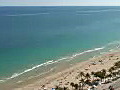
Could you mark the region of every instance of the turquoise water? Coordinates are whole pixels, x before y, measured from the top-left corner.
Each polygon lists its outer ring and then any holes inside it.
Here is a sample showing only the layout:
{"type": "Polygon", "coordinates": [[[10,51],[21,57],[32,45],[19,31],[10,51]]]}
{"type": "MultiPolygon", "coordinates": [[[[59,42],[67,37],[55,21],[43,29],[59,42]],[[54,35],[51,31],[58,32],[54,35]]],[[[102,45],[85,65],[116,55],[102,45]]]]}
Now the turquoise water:
{"type": "Polygon", "coordinates": [[[55,60],[66,57],[67,56],[71,56],[76,53],[80,53],[85,51],[88,50],[92,50],[95,48],[99,48],[104,46],[111,42],[118,41],[120,40],[120,7],[0,7],[0,79],[3,80],[7,80],[4,78],[8,78],[12,76],[13,74],[18,73],[25,74],[21,72],[23,72],[27,69],[29,69],[35,66],[40,65],[48,61],[55,60]]]}

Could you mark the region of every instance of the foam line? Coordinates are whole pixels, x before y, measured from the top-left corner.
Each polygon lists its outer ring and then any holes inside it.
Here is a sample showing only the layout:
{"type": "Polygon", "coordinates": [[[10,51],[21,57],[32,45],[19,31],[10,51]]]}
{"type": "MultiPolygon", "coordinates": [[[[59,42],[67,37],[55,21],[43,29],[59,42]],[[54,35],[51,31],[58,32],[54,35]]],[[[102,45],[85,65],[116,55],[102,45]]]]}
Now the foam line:
{"type": "Polygon", "coordinates": [[[14,78],[23,74],[30,71],[42,66],[47,65],[53,62],[53,60],[46,62],[35,66],[22,72],[20,73],[14,73],[11,77],[6,79],[7,80],[14,78]]]}
{"type": "Polygon", "coordinates": [[[92,15],[90,14],[83,14],[79,13],[81,14],[77,13],[76,15],[92,15]]]}
{"type": "MultiPolygon", "coordinates": [[[[11,77],[4,79],[7,80],[12,79],[21,75],[28,72],[33,70],[42,66],[46,66],[51,64],[59,62],[63,60],[66,60],[75,58],[77,56],[87,53],[100,50],[105,48],[103,47],[99,48],[97,48],[89,50],[79,53],[75,54],[70,57],[65,57],[57,60],[53,60],[40,64],[33,67],[29,69],[27,69],[20,73],[14,73],[11,77]]],[[[2,81],[4,81],[3,79],[2,81]]]]}
{"type": "Polygon", "coordinates": [[[102,48],[97,48],[90,50],[85,51],[80,53],[78,53],[74,55],[71,55],[73,56],[69,58],[73,58],[80,55],[91,52],[100,50],[106,48],[104,47],[100,47],[102,48]]]}
{"type": "Polygon", "coordinates": [[[116,44],[120,44],[120,41],[113,41],[115,42],[111,42],[107,44],[107,46],[116,44]]]}
{"type": "Polygon", "coordinates": [[[99,12],[103,12],[116,11],[120,11],[120,10],[116,9],[108,9],[104,10],[94,10],[82,11],[75,11],[80,13],[81,12],[86,13],[90,13],[99,12]]]}
{"type": "Polygon", "coordinates": [[[5,15],[8,16],[13,16],[11,17],[16,16],[29,16],[40,15],[51,14],[49,13],[37,13],[33,14],[22,14],[10,15],[5,15]]]}
{"type": "Polygon", "coordinates": [[[6,80],[0,80],[0,83],[4,82],[6,80]]]}

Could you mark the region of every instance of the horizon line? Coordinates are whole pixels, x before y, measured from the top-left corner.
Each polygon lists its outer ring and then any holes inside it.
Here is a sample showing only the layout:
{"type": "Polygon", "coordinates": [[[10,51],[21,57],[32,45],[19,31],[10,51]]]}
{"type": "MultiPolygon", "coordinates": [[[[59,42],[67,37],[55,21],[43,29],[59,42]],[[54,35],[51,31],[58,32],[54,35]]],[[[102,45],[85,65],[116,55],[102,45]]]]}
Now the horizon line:
{"type": "Polygon", "coordinates": [[[16,2],[10,2],[4,3],[6,2],[0,2],[1,3],[0,6],[120,6],[120,2],[18,2],[20,3],[16,2]]]}
{"type": "MultiPolygon", "coordinates": [[[[112,7],[116,6],[115,7],[118,5],[75,5],[76,6],[72,5],[55,5],[57,6],[51,5],[42,5],[44,6],[40,5],[36,6],[34,5],[6,5],[4,6],[0,6],[1,7],[10,7],[19,6],[24,7],[22,6],[30,7],[28,6],[39,7],[37,6],[41,7],[48,7],[46,6],[55,7],[60,7],[58,6],[63,7],[61,6],[65,7],[63,6],[67,7],[71,6],[75,7],[84,6],[82,7],[87,6],[94,6],[92,7],[97,6],[102,6],[100,7],[105,6],[114,6],[112,7]]],[[[120,6],[118,6],[118,7],[119,7],[120,6]]]]}

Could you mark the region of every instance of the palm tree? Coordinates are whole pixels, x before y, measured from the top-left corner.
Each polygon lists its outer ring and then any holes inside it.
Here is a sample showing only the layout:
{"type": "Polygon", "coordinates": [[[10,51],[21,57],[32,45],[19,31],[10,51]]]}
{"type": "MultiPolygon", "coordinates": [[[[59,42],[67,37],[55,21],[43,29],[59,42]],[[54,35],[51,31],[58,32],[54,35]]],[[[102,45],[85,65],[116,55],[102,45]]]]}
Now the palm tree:
{"type": "Polygon", "coordinates": [[[115,63],[114,66],[118,68],[120,68],[120,61],[119,61],[115,63]]]}
{"type": "Polygon", "coordinates": [[[75,90],[78,90],[79,86],[78,84],[74,84],[75,90]]]}
{"type": "Polygon", "coordinates": [[[112,74],[113,69],[111,68],[107,71],[111,74],[112,74]]]}
{"type": "Polygon", "coordinates": [[[96,72],[91,72],[91,75],[94,75],[95,73],[96,72]]]}
{"type": "Polygon", "coordinates": [[[94,76],[97,77],[99,77],[101,80],[101,82],[104,77],[103,73],[100,71],[97,72],[95,72],[94,76]]]}
{"type": "Polygon", "coordinates": [[[102,69],[102,73],[104,77],[106,83],[106,70],[104,69],[102,69]]]}
{"type": "Polygon", "coordinates": [[[112,71],[116,70],[115,66],[112,67],[108,70],[112,69],[110,70],[112,71]]]}
{"type": "Polygon", "coordinates": [[[85,76],[84,72],[80,72],[78,76],[79,77],[81,77],[81,79],[85,76]]]}
{"type": "Polygon", "coordinates": [[[80,84],[82,85],[78,85],[82,87],[80,88],[83,90],[83,88],[85,84],[85,80],[82,78],[79,83],[80,84]]]}
{"type": "Polygon", "coordinates": [[[73,90],[73,88],[75,84],[72,82],[69,84],[72,86],[72,90],[73,90]]]}
{"type": "Polygon", "coordinates": [[[95,72],[91,72],[92,77],[93,75],[93,79],[94,81],[94,76],[95,72]]]}
{"type": "Polygon", "coordinates": [[[113,67],[109,68],[109,70],[108,70],[111,75],[113,76],[113,72],[115,69],[114,65],[113,67]]]}
{"type": "Polygon", "coordinates": [[[85,76],[87,80],[91,78],[90,74],[88,72],[85,76]]]}
{"type": "Polygon", "coordinates": [[[112,74],[108,74],[107,77],[109,77],[111,79],[112,78],[112,74]]]}
{"type": "Polygon", "coordinates": [[[102,69],[103,74],[105,75],[106,73],[106,69],[102,69]]]}
{"type": "Polygon", "coordinates": [[[114,77],[115,78],[117,74],[118,73],[114,72],[112,74],[114,77]]]}

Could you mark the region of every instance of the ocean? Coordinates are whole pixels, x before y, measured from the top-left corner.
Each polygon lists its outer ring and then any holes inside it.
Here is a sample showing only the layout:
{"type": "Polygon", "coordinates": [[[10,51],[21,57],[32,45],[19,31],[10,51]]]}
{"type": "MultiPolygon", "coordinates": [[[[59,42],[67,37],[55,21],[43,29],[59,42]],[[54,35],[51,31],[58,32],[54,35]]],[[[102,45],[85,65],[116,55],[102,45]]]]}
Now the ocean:
{"type": "Polygon", "coordinates": [[[120,43],[120,7],[102,6],[51,6],[47,7],[47,6],[42,7],[38,6],[29,6],[27,7],[0,7],[0,84],[8,82],[12,80],[15,83],[19,81],[19,80],[24,81],[25,77],[29,77],[26,79],[37,77],[41,75],[45,74],[51,71],[59,66],[64,65],[65,68],[67,63],[71,64],[80,62],[101,54],[107,52],[114,50],[118,50],[120,43]],[[65,65],[62,63],[66,62],[65,65]]]}

